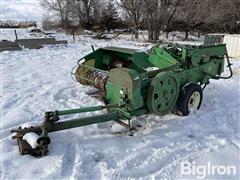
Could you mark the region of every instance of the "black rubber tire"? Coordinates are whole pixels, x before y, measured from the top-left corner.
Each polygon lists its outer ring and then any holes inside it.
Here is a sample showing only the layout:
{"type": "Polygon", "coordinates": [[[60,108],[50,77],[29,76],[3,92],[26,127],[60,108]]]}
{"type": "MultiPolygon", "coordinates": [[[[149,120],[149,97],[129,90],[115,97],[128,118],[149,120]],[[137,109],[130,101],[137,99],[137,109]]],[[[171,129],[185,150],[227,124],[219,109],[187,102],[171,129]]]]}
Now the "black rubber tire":
{"type": "Polygon", "coordinates": [[[197,109],[199,109],[201,105],[203,96],[203,93],[200,85],[194,84],[190,84],[186,86],[182,92],[180,92],[176,105],[177,113],[182,116],[187,116],[190,112],[188,108],[188,103],[190,98],[195,91],[199,92],[200,96],[200,101],[198,106],[197,109]]]}

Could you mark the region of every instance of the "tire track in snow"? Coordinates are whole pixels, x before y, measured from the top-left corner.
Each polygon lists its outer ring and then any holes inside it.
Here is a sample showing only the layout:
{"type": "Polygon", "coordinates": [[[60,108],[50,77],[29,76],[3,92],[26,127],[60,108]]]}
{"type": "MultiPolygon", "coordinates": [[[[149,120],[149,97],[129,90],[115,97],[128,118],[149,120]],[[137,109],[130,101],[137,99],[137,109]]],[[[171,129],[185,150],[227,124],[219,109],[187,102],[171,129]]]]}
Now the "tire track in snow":
{"type": "Polygon", "coordinates": [[[72,173],[71,178],[76,179],[102,179],[99,177],[101,177],[103,173],[101,170],[104,165],[103,160],[105,158],[103,154],[101,153],[100,153],[94,149],[90,148],[85,148],[84,146],[78,145],[76,149],[76,155],[73,169],[72,173]]]}
{"type": "Polygon", "coordinates": [[[80,179],[77,177],[83,176],[82,170],[81,167],[83,160],[81,150],[81,145],[78,143],[77,142],[75,156],[74,165],[72,171],[71,178],[74,179],[80,179]]]}
{"type": "Polygon", "coordinates": [[[174,179],[174,177],[173,172],[177,173],[175,170],[180,164],[182,161],[191,160],[191,159],[199,157],[211,151],[215,151],[220,149],[220,148],[224,147],[224,145],[222,141],[218,139],[215,140],[209,140],[202,144],[197,144],[193,143],[191,147],[187,150],[183,148],[178,150],[172,154],[169,154],[170,157],[168,162],[164,162],[165,165],[158,171],[157,171],[151,175],[154,175],[155,177],[159,177],[167,179],[174,179]]]}
{"type": "MultiPolygon", "coordinates": [[[[174,145],[178,146],[178,143],[182,143],[182,146],[169,151],[171,153],[165,153],[169,147],[163,148],[162,150],[158,150],[157,153],[161,153],[165,154],[164,156],[156,154],[156,152],[150,153],[148,146],[153,146],[156,144],[161,143],[161,141],[151,142],[153,143],[147,143],[144,148],[140,151],[138,147],[135,153],[134,152],[129,155],[119,163],[119,165],[124,173],[121,175],[124,177],[132,177],[133,172],[138,175],[135,177],[142,177],[141,174],[146,174],[146,170],[144,171],[143,169],[149,169],[149,163],[151,166],[149,174],[154,174],[159,172],[157,170],[155,173],[154,170],[155,167],[159,167],[159,163],[155,161],[160,161],[165,160],[160,164],[165,164],[159,171],[161,175],[163,172],[168,173],[169,178],[169,172],[171,172],[171,168],[179,164],[181,160],[195,156],[200,156],[203,152],[211,150],[216,151],[215,146],[223,146],[222,140],[227,140],[229,136],[235,136],[231,133],[229,134],[225,134],[225,136],[218,138],[214,140],[211,140],[211,136],[216,137],[220,134],[214,131],[211,127],[210,129],[202,129],[202,132],[208,134],[205,139],[202,139],[202,142],[190,142],[192,141],[186,142],[179,141],[174,145]]],[[[200,118],[201,119],[211,114],[211,117],[215,117],[214,119],[218,117],[220,112],[220,114],[224,113],[224,106],[222,109],[218,109],[208,113],[202,115],[200,118]]],[[[233,110],[238,110],[235,105],[239,103],[232,103],[227,105],[228,107],[232,107],[233,110]]],[[[180,130],[176,135],[180,135],[182,136],[187,135],[180,130]]],[[[197,122],[196,125],[200,125],[197,122]]]]}
{"type": "Polygon", "coordinates": [[[72,174],[75,162],[76,148],[77,144],[73,144],[71,143],[69,144],[68,144],[65,152],[63,156],[63,160],[61,168],[62,168],[61,173],[61,177],[65,177],[67,178],[71,176],[72,174]]]}
{"type": "MultiPolygon", "coordinates": [[[[201,155],[205,152],[210,150],[213,145],[217,146],[221,146],[222,142],[217,139],[215,140],[207,140],[202,143],[192,139],[184,141],[179,141],[169,146],[161,148],[151,148],[149,151],[149,148],[144,148],[136,153],[136,151],[133,157],[131,154],[127,156],[120,162],[118,164],[121,177],[130,178],[134,178],[147,177],[150,175],[157,175],[161,177],[169,177],[173,168],[177,166],[182,160],[187,159],[193,157],[197,157],[201,155]]],[[[151,146],[155,146],[152,143],[151,146]]],[[[150,145],[145,145],[148,146],[150,145]]]]}
{"type": "Polygon", "coordinates": [[[238,149],[240,150],[240,137],[236,136],[238,135],[233,135],[235,136],[229,138],[228,141],[232,144],[238,149]]]}

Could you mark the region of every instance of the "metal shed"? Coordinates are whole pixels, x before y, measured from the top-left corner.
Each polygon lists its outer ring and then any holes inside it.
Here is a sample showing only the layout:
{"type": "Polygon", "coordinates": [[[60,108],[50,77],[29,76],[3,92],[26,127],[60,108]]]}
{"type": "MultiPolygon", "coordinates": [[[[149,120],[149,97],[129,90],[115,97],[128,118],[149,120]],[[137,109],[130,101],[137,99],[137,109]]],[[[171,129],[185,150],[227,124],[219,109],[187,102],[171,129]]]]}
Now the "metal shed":
{"type": "Polygon", "coordinates": [[[234,34],[230,35],[225,35],[224,38],[223,43],[226,44],[227,50],[230,57],[236,58],[240,58],[240,34],[234,34]]]}
{"type": "Polygon", "coordinates": [[[223,41],[225,34],[206,34],[204,37],[204,45],[208,46],[220,44],[223,44],[223,41]]]}

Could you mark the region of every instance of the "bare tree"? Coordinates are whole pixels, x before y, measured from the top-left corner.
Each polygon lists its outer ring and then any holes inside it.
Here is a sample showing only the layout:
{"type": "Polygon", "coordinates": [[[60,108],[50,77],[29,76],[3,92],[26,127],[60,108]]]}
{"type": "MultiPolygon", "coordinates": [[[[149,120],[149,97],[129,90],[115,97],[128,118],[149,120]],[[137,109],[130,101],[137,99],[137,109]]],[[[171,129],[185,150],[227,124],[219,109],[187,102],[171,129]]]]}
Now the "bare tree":
{"type": "Polygon", "coordinates": [[[174,18],[174,22],[171,26],[176,30],[185,31],[186,34],[185,37],[187,40],[189,31],[196,32],[196,31],[205,33],[212,32],[221,32],[236,33],[240,31],[239,28],[240,24],[239,25],[238,20],[240,22],[240,18],[239,14],[240,10],[240,0],[200,0],[202,1],[196,0],[181,0],[180,6],[178,9],[174,18]]]}
{"type": "Polygon", "coordinates": [[[96,9],[97,4],[99,4],[97,0],[42,0],[42,6],[46,8],[51,12],[55,12],[60,19],[62,25],[64,29],[68,28],[69,24],[73,24],[72,21],[78,21],[73,23],[75,24],[79,24],[82,22],[84,22],[88,28],[90,26],[93,18],[94,12],[94,6],[96,9]]]}
{"type": "Polygon", "coordinates": [[[196,31],[200,29],[204,24],[204,19],[208,18],[209,15],[208,10],[208,3],[205,2],[209,0],[201,0],[203,1],[195,0],[181,0],[181,1],[178,8],[177,9],[175,17],[174,15],[174,20],[170,27],[170,30],[174,30],[183,31],[185,32],[185,40],[188,39],[189,32],[192,31],[196,31]]]}
{"type": "Polygon", "coordinates": [[[240,0],[231,0],[225,1],[227,0],[218,0],[216,3],[216,0],[209,0],[209,12],[214,12],[209,15],[209,18],[206,19],[208,24],[213,25],[214,30],[222,31],[230,33],[233,33],[240,32],[236,29],[239,23],[238,23],[240,20],[240,14],[239,16],[240,10],[240,0]]]}
{"type": "Polygon", "coordinates": [[[160,30],[165,30],[170,23],[173,17],[176,12],[176,10],[179,5],[180,0],[143,0],[145,9],[145,18],[147,23],[149,36],[149,40],[159,40],[160,30]]]}
{"type": "Polygon", "coordinates": [[[120,0],[120,7],[122,7],[126,11],[130,18],[133,26],[134,26],[135,31],[134,32],[136,40],[138,37],[138,31],[141,21],[143,17],[143,10],[142,12],[143,6],[143,1],[141,0],[120,0]]]}
{"type": "Polygon", "coordinates": [[[64,29],[65,28],[66,30],[68,23],[68,17],[70,10],[70,4],[71,0],[42,0],[41,3],[41,5],[49,10],[49,11],[57,13],[58,16],[60,16],[61,23],[64,29]]]}
{"type": "MultiPolygon", "coordinates": [[[[124,23],[118,23],[118,27],[126,25],[126,21],[132,27],[134,27],[135,38],[138,38],[138,31],[140,27],[146,28],[148,30],[149,40],[158,40],[161,31],[169,32],[174,31],[184,31],[186,34],[185,38],[187,39],[189,31],[214,32],[219,32],[240,33],[240,0],[113,0],[115,1],[109,0],[41,0],[42,4],[49,12],[49,14],[53,15],[53,19],[56,23],[59,21],[61,26],[65,29],[82,27],[88,29],[90,29],[97,25],[99,28],[104,17],[106,19],[106,7],[107,2],[111,2],[115,7],[116,3],[124,10],[124,13],[128,15],[124,23]]],[[[122,11],[117,12],[123,15],[122,11]]],[[[120,20],[123,17],[119,17],[120,20]]]]}

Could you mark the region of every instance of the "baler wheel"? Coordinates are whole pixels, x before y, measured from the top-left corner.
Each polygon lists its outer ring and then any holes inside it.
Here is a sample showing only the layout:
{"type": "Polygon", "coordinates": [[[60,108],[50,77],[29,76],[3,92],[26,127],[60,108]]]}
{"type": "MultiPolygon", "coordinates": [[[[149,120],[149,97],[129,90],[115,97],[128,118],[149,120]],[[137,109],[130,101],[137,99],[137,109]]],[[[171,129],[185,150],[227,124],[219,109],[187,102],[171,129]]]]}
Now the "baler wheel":
{"type": "Polygon", "coordinates": [[[167,113],[171,111],[177,100],[179,92],[179,82],[176,74],[175,73],[170,71],[171,72],[162,72],[160,73],[152,80],[148,90],[147,100],[147,104],[148,108],[151,112],[155,114],[162,115],[167,113]]]}
{"type": "Polygon", "coordinates": [[[176,104],[177,110],[177,112],[179,115],[186,116],[190,113],[195,111],[200,108],[203,96],[202,90],[201,86],[200,86],[196,84],[188,84],[180,94],[176,104]]]}

